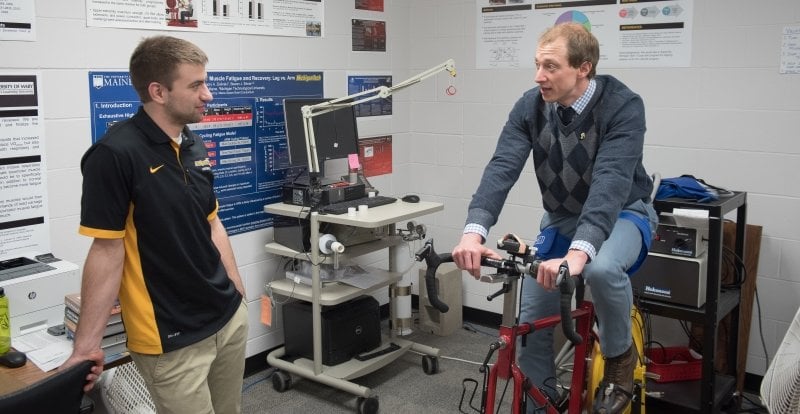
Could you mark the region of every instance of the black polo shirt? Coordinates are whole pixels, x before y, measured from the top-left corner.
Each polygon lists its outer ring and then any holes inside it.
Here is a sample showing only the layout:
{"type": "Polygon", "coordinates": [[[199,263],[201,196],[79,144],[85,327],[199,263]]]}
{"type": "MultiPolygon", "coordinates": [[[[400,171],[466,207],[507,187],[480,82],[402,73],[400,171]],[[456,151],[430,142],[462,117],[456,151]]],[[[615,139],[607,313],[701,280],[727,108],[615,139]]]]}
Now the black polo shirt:
{"type": "Polygon", "coordinates": [[[204,141],[186,127],[183,132],[183,142],[179,146],[158,127],[141,107],[135,116],[112,126],[103,137],[86,152],[82,159],[83,186],[80,233],[94,238],[124,238],[125,258],[122,282],[119,295],[130,350],[145,354],[161,354],[195,343],[215,333],[226,324],[235,312],[241,300],[220,259],[220,255],[212,241],[209,221],[216,217],[218,204],[213,188],[213,176],[204,141]]]}

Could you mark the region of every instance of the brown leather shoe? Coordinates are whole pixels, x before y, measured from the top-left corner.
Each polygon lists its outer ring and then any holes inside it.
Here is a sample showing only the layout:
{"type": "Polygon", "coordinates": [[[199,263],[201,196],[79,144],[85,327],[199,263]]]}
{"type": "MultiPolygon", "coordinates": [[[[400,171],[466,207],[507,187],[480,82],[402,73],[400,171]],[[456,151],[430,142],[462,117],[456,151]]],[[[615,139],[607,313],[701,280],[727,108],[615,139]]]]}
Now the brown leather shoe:
{"type": "Polygon", "coordinates": [[[594,401],[593,413],[598,414],[617,414],[622,412],[628,407],[633,395],[633,373],[638,361],[638,354],[633,344],[627,351],[616,357],[605,359],[604,376],[596,393],[594,401]]]}

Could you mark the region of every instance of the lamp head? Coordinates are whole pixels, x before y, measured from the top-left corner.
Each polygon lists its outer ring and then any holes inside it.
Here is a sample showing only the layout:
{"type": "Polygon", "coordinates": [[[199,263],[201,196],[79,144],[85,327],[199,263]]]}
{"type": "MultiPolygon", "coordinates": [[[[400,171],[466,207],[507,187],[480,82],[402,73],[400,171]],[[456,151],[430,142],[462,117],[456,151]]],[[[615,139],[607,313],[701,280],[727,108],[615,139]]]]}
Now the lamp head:
{"type": "Polygon", "coordinates": [[[445,69],[447,70],[451,77],[456,77],[456,74],[455,63],[453,59],[448,59],[448,60],[445,65],[445,69]]]}

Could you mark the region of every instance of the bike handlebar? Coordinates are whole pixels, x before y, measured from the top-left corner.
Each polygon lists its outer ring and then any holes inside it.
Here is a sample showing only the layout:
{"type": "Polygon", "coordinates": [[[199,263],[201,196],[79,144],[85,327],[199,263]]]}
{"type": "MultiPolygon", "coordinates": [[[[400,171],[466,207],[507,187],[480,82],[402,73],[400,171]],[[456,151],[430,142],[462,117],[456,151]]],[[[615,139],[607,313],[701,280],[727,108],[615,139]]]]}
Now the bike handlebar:
{"type": "Polygon", "coordinates": [[[433,244],[433,240],[429,239],[425,244],[415,255],[417,261],[425,260],[427,267],[425,278],[425,284],[431,305],[442,313],[447,313],[449,310],[449,306],[439,299],[435,276],[438,268],[442,263],[453,262],[452,254],[448,253],[438,254],[434,251],[433,244]]]}
{"type": "MultiPolygon", "coordinates": [[[[560,292],[560,312],[562,329],[567,339],[576,345],[581,343],[583,339],[576,331],[571,313],[572,295],[577,291],[576,299],[580,303],[583,299],[583,289],[582,280],[577,276],[570,276],[566,260],[560,266],[556,283],[560,292]]],[[[429,239],[415,255],[417,261],[425,261],[427,266],[425,277],[425,284],[429,300],[432,306],[443,313],[449,312],[449,306],[439,299],[436,281],[436,271],[441,264],[455,261],[450,253],[436,254],[433,245],[433,239],[429,239]]],[[[539,264],[542,260],[525,260],[521,262],[514,259],[494,259],[487,257],[481,257],[481,265],[494,268],[510,277],[523,277],[527,275],[536,278],[539,264]]]]}
{"type": "MultiPolygon", "coordinates": [[[[571,315],[572,296],[576,289],[576,279],[580,280],[578,276],[572,277],[570,276],[566,260],[560,266],[557,282],[560,292],[560,309],[562,329],[567,339],[571,341],[574,345],[580,344],[583,339],[576,331],[574,325],[574,321],[571,315]]],[[[582,301],[582,290],[581,288],[578,301],[582,301]]]]}

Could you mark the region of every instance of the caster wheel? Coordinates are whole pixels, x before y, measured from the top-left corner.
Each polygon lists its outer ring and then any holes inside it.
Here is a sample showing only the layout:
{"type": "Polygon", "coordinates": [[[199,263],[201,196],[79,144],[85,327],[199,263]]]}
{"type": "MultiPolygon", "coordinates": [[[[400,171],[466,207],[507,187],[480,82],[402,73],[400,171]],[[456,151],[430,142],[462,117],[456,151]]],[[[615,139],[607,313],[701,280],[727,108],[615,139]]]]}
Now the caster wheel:
{"type": "Polygon", "coordinates": [[[438,358],[433,356],[425,355],[422,358],[422,365],[424,373],[428,375],[432,375],[439,372],[438,362],[438,358]]]}
{"type": "Polygon", "coordinates": [[[362,397],[358,397],[357,402],[358,410],[358,414],[378,414],[379,404],[377,397],[372,397],[366,398],[362,397]]]}
{"type": "Polygon", "coordinates": [[[288,390],[291,386],[291,378],[289,374],[279,371],[275,371],[272,376],[272,384],[274,389],[278,392],[283,392],[288,390]]]}

